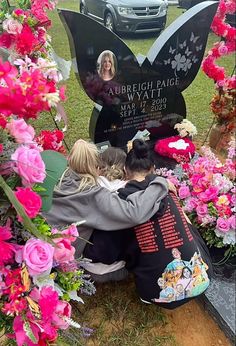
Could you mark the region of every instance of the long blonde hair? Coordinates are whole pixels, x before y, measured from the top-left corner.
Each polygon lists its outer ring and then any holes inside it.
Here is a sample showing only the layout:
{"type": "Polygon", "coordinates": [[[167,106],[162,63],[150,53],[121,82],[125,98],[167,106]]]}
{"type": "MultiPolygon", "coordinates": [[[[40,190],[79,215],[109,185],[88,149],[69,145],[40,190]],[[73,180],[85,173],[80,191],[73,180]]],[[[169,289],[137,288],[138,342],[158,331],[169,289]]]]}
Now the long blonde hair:
{"type": "Polygon", "coordinates": [[[99,62],[100,60],[98,72],[101,77],[102,78],[103,78],[104,70],[103,65],[106,57],[108,57],[110,59],[111,63],[110,75],[112,79],[114,76],[116,71],[115,70],[115,66],[114,55],[111,51],[107,50],[101,53],[98,59],[99,62]]]}
{"type": "Polygon", "coordinates": [[[93,186],[97,185],[98,171],[98,150],[95,144],[79,139],[74,144],[72,148],[68,157],[68,164],[69,168],[65,171],[61,179],[61,182],[66,172],[71,170],[77,174],[80,178],[80,182],[78,188],[78,192],[86,189],[93,186]]]}

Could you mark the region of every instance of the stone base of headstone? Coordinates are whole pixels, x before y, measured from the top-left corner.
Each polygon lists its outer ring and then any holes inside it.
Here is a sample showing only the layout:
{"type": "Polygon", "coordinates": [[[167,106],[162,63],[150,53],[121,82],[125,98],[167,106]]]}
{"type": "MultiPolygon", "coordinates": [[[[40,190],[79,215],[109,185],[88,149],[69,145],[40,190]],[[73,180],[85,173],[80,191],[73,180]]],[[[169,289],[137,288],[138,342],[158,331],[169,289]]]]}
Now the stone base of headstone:
{"type": "Polygon", "coordinates": [[[209,287],[206,292],[202,297],[203,304],[210,314],[215,320],[219,326],[232,343],[232,345],[236,345],[236,321],[235,317],[236,311],[236,273],[233,267],[226,265],[220,269],[218,268],[214,278],[213,278],[209,287]]]}

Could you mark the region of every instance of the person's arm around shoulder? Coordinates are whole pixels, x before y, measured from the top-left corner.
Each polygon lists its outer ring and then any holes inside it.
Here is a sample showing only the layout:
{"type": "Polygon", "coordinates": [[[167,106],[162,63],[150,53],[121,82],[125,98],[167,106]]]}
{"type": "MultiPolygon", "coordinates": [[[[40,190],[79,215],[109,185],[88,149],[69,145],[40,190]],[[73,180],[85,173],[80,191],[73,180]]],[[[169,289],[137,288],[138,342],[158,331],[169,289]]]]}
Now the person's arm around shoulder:
{"type": "Polygon", "coordinates": [[[168,185],[166,179],[160,177],[156,177],[145,190],[136,192],[129,196],[126,201],[119,198],[119,196],[111,193],[105,189],[101,188],[95,196],[93,196],[93,204],[95,209],[94,213],[95,214],[88,218],[88,226],[98,228],[96,229],[110,230],[114,230],[128,228],[145,222],[153,216],[159,210],[160,201],[168,194],[168,185]]]}

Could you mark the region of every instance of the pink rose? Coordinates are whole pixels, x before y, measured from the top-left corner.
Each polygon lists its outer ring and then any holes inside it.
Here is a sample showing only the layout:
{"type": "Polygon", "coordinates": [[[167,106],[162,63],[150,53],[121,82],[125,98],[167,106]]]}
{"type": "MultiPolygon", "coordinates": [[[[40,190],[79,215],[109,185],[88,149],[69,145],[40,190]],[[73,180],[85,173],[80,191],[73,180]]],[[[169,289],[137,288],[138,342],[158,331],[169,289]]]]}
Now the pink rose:
{"type": "Polygon", "coordinates": [[[217,220],[216,229],[220,231],[220,232],[227,233],[229,231],[230,227],[230,225],[227,219],[226,219],[219,217],[217,220]]]}
{"type": "Polygon", "coordinates": [[[16,120],[12,119],[7,125],[6,127],[11,135],[14,137],[17,143],[27,143],[32,142],[35,135],[35,133],[34,128],[30,125],[29,125],[22,119],[16,120]]]}
{"type": "Polygon", "coordinates": [[[25,262],[28,268],[30,275],[38,275],[43,273],[48,270],[51,270],[53,262],[54,247],[48,243],[45,242],[39,239],[35,239],[31,238],[33,239],[28,240],[25,245],[23,251],[23,259],[25,262]]]}
{"type": "Polygon", "coordinates": [[[184,207],[184,210],[187,212],[191,212],[196,208],[198,204],[198,200],[194,198],[188,198],[186,201],[186,203],[184,207]]]}
{"type": "Polygon", "coordinates": [[[208,215],[208,208],[206,204],[200,204],[202,205],[198,205],[196,208],[197,215],[201,218],[205,216],[207,213],[208,215]]]}
{"type": "Polygon", "coordinates": [[[184,185],[182,185],[179,189],[179,195],[180,199],[184,199],[191,196],[190,190],[188,186],[184,185]]]}
{"type": "Polygon", "coordinates": [[[228,219],[228,223],[229,223],[231,229],[236,230],[236,216],[234,215],[233,215],[228,219]]]}
{"type": "Polygon", "coordinates": [[[22,145],[22,146],[18,147],[15,152],[11,155],[11,159],[16,162],[15,163],[13,168],[15,172],[21,176],[23,185],[31,185],[31,184],[43,182],[46,176],[45,169],[45,165],[40,155],[39,150],[32,148],[27,147],[22,145]]]}
{"type": "Polygon", "coordinates": [[[67,329],[69,326],[68,322],[64,319],[66,318],[64,317],[69,318],[71,317],[71,307],[69,303],[64,301],[59,301],[56,307],[56,309],[52,317],[52,323],[57,327],[61,329],[67,329]]]}
{"type": "MultiPolygon", "coordinates": [[[[25,211],[29,218],[33,218],[36,217],[40,210],[42,205],[42,201],[40,196],[29,188],[30,187],[24,188],[18,187],[16,192],[15,190],[15,195],[18,200],[23,206],[25,210],[25,211]]],[[[19,221],[21,221],[20,219],[19,217],[19,221]]]]}
{"type": "Polygon", "coordinates": [[[21,23],[14,19],[10,18],[7,19],[2,22],[3,28],[6,31],[10,34],[16,35],[21,33],[23,27],[21,23]]]}
{"type": "Polygon", "coordinates": [[[56,245],[54,253],[54,258],[57,263],[70,262],[74,260],[75,248],[71,245],[71,241],[67,238],[55,238],[57,239],[53,239],[53,240],[56,245]]]}

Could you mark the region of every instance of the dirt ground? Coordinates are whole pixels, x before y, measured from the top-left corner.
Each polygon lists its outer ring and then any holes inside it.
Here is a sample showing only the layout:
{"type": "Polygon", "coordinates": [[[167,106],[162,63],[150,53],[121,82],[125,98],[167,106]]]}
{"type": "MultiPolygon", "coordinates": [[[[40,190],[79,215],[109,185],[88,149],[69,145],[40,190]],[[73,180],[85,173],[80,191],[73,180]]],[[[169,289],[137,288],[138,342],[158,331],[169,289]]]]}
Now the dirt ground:
{"type": "Polygon", "coordinates": [[[225,335],[201,304],[200,302],[193,301],[173,311],[167,311],[165,312],[168,317],[168,324],[166,328],[171,334],[175,336],[176,342],[181,346],[216,346],[220,345],[225,346],[231,345],[230,341],[226,337],[225,335]]]}

